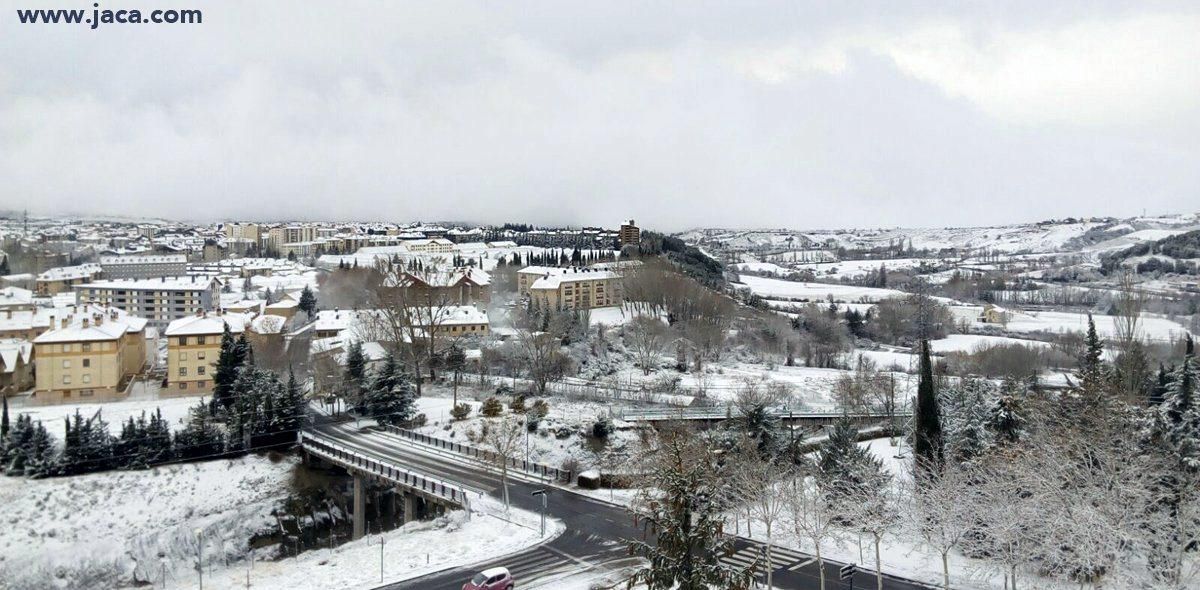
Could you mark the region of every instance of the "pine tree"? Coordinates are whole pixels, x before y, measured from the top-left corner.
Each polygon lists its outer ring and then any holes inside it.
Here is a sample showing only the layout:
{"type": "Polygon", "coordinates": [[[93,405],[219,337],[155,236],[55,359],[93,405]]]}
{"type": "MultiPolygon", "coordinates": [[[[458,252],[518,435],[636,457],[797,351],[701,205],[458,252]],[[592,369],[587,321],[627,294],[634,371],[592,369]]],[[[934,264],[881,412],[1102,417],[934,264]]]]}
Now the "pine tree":
{"type": "Polygon", "coordinates": [[[0,441],[0,459],[5,475],[23,476],[34,432],[34,427],[32,420],[28,414],[20,414],[16,419],[7,437],[0,441]]]}
{"type": "Polygon", "coordinates": [[[377,373],[366,398],[366,414],[376,419],[380,424],[403,425],[410,423],[415,414],[416,389],[410,378],[403,371],[394,355],[389,354],[377,373]]]}
{"type": "Polygon", "coordinates": [[[297,380],[293,369],[289,366],[288,379],[278,406],[280,414],[279,427],[284,432],[296,432],[301,428],[306,408],[304,394],[297,380]]]}
{"type": "Polygon", "coordinates": [[[317,308],[317,300],[315,295],[309,286],[307,284],[302,291],[298,304],[299,310],[305,312],[306,316],[310,319],[315,315],[317,308]]]}
{"type": "Polygon", "coordinates": [[[850,421],[843,419],[836,423],[827,439],[821,443],[816,463],[818,484],[831,501],[838,501],[851,498],[863,491],[872,481],[871,474],[882,468],[882,463],[871,455],[869,451],[857,444],[858,431],[850,421]]]}
{"type": "Polygon", "coordinates": [[[1025,423],[1018,398],[1011,394],[1005,394],[997,398],[990,409],[986,425],[996,443],[1002,445],[1017,443],[1021,437],[1025,423]]]}
{"type": "Polygon", "coordinates": [[[7,400],[7,394],[1,395],[2,400],[2,413],[0,413],[0,448],[2,448],[4,442],[7,438],[10,426],[8,405],[7,400]]]}
{"type": "Polygon", "coordinates": [[[214,413],[216,409],[228,409],[232,402],[231,389],[243,360],[239,355],[234,338],[228,324],[225,324],[217,361],[213,376],[213,394],[212,401],[214,413]]]}
{"type": "Polygon", "coordinates": [[[54,473],[57,461],[56,453],[53,441],[44,425],[39,421],[32,429],[28,450],[25,460],[24,475],[33,478],[47,477],[54,473]]]}
{"type": "Polygon", "coordinates": [[[989,383],[975,379],[964,379],[958,386],[945,389],[939,394],[940,410],[944,417],[943,425],[944,448],[947,459],[957,463],[969,462],[981,456],[991,444],[991,434],[987,426],[990,416],[990,410],[987,399],[996,398],[996,392],[989,383]]]}
{"type": "Polygon", "coordinates": [[[214,424],[203,401],[200,402],[189,410],[189,422],[176,434],[174,447],[179,458],[189,459],[213,456],[222,452],[224,448],[224,437],[220,429],[214,424]]]}
{"type": "Polygon", "coordinates": [[[943,441],[940,411],[934,385],[928,340],[921,340],[920,371],[914,417],[913,452],[917,470],[928,475],[936,475],[940,470],[944,461],[943,441]]]}
{"type": "Polygon", "coordinates": [[[707,590],[711,588],[730,590],[744,590],[750,587],[757,562],[744,569],[724,564],[719,560],[733,551],[732,539],[723,534],[721,503],[723,480],[718,466],[714,466],[708,456],[708,449],[685,434],[676,433],[666,439],[656,454],[658,466],[650,471],[651,486],[656,492],[643,521],[655,535],[655,543],[632,541],[628,543],[630,553],[647,560],[647,566],[636,571],[629,581],[630,585],[643,584],[650,590],[707,590]]]}
{"type": "Polygon", "coordinates": [[[346,388],[345,396],[352,406],[356,406],[362,403],[362,397],[367,385],[366,364],[366,359],[360,342],[356,340],[351,343],[347,352],[346,365],[344,376],[344,380],[346,388]]]}

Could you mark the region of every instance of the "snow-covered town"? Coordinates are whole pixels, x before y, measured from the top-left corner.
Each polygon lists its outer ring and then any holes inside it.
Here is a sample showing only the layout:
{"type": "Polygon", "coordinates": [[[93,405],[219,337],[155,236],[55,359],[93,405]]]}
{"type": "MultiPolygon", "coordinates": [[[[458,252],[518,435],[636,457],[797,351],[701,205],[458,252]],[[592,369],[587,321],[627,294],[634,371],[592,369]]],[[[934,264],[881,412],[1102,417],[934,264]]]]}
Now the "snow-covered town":
{"type": "Polygon", "coordinates": [[[1196,1],[707,2],[179,0],[148,5],[29,0],[0,13],[0,590],[1200,590],[1200,576],[1200,17],[1196,1]]]}

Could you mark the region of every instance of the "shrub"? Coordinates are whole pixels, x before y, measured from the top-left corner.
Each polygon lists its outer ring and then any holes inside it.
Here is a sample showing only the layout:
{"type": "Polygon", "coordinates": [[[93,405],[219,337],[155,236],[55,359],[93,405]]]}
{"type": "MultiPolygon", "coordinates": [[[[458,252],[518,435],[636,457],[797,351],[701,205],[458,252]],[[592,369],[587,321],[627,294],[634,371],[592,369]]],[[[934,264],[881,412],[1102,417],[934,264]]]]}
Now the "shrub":
{"type": "Polygon", "coordinates": [[[471,406],[465,403],[461,403],[456,405],[452,408],[450,413],[453,420],[460,421],[465,419],[471,414],[471,406]]]}
{"type": "Polygon", "coordinates": [[[427,423],[427,416],[423,413],[416,415],[411,421],[410,419],[408,426],[411,428],[417,428],[425,426],[427,423]]]}
{"type": "Polygon", "coordinates": [[[517,395],[512,397],[509,407],[512,412],[520,414],[524,414],[526,411],[525,395],[517,395]]]}
{"type": "Polygon", "coordinates": [[[507,396],[513,394],[513,389],[510,385],[506,384],[500,384],[495,391],[495,396],[507,396]]]}
{"type": "Polygon", "coordinates": [[[539,420],[531,414],[527,416],[526,425],[527,431],[530,433],[537,433],[539,425],[539,420]]]}
{"type": "Polygon", "coordinates": [[[529,411],[531,416],[540,420],[546,417],[549,411],[549,405],[544,399],[539,399],[534,401],[529,411]]]}
{"type": "Polygon", "coordinates": [[[592,430],[592,436],[602,440],[607,439],[614,429],[611,420],[605,416],[600,416],[593,425],[592,430]]]}
{"type": "Polygon", "coordinates": [[[484,416],[490,418],[500,416],[503,412],[503,406],[497,397],[488,397],[483,403],[479,412],[484,416]]]}

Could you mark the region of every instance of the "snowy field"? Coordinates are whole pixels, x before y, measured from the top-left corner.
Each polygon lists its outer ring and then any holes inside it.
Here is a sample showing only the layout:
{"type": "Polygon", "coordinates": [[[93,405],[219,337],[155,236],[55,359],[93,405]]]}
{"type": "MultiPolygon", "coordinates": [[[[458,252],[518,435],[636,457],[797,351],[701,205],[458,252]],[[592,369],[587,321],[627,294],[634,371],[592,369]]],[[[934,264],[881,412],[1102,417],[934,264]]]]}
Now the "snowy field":
{"type": "Polygon", "coordinates": [[[10,414],[14,417],[23,414],[29,414],[33,420],[43,422],[51,435],[61,440],[64,430],[63,423],[66,418],[75,414],[77,410],[86,419],[99,412],[104,420],[108,422],[110,432],[115,435],[120,435],[121,423],[132,417],[137,419],[144,411],[147,417],[157,409],[161,409],[163,417],[175,430],[181,429],[186,422],[189,408],[196,406],[206,396],[182,396],[157,399],[147,399],[120,401],[100,404],[94,403],[51,405],[28,405],[28,398],[20,397],[10,398],[10,414]]]}
{"type": "MultiPolygon", "coordinates": [[[[1087,331],[1087,315],[1083,313],[1048,311],[1026,311],[1010,310],[1012,314],[1011,319],[1003,328],[1010,332],[1021,333],[1038,332],[1057,333],[1076,332],[1083,333],[1087,331]]],[[[1166,342],[1183,338],[1189,332],[1183,325],[1165,318],[1143,314],[1141,322],[1141,333],[1144,339],[1154,342],[1166,342]]],[[[1099,337],[1112,339],[1116,333],[1116,317],[1103,315],[1093,315],[1099,337]]],[[[975,322],[983,307],[958,305],[949,307],[956,319],[975,322]]]]}
{"type": "Polygon", "coordinates": [[[745,275],[740,277],[741,285],[749,288],[753,293],[768,299],[772,298],[795,299],[823,302],[832,297],[835,302],[874,302],[891,297],[904,296],[903,292],[895,290],[845,285],[790,281],[745,275]]]}
{"type": "Polygon", "coordinates": [[[102,473],[36,480],[0,476],[0,506],[4,506],[5,527],[0,528],[0,571],[5,571],[3,587],[15,589],[74,588],[108,588],[134,584],[135,580],[161,581],[165,567],[167,580],[191,581],[196,549],[195,528],[205,530],[205,552],[212,559],[236,558],[246,552],[249,536],[275,524],[269,512],[287,492],[287,483],[297,459],[288,457],[275,461],[257,455],[243,458],[167,466],[146,470],[102,473]]]}
{"type": "Polygon", "coordinates": [[[936,354],[944,354],[950,352],[973,352],[983,349],[1003,345],[1019,345],[1037,348],[1050,348],[1050,343],[1032,340],[1007,337],[969,334],[952,334],[942,339],[930,341],[931,351],[936,354]]]}

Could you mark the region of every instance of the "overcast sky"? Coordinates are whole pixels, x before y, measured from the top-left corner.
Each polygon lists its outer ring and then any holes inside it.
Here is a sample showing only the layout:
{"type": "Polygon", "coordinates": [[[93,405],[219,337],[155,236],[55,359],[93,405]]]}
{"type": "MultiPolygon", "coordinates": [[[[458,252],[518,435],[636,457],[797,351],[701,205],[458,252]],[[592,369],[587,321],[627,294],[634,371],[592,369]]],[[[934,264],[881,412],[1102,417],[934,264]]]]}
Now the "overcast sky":
{"type": "Polygon", "coordinates": [[[101,8],[202,8],[202,25],[19,25],[13,7],[89,8],[78,0],[7,0],[0,14],[0,208],[197,218],[517,221],[614,226],[624,217],[667,230],[697,226],[820,227],[981,225],[1085,215],[1126,215],[1200,210],[1200,7],[1196,2],[945,2],[737,2],[675,1],[410,2],[205,0],[101,2],[101,8]]]}

